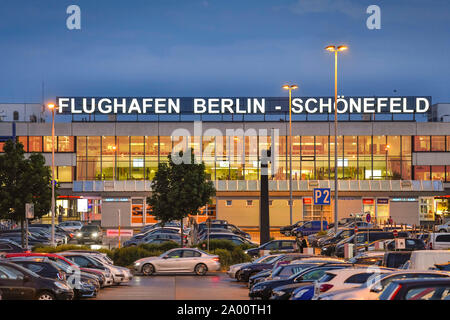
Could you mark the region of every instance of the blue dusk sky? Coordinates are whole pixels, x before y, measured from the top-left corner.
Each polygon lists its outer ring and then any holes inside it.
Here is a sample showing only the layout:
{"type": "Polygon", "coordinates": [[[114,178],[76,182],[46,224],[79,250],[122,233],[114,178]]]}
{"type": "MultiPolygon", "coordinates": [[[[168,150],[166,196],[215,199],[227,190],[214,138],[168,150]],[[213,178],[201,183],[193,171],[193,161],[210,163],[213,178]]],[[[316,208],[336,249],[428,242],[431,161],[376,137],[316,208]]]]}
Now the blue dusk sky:
{"type": "Polygon", "coordinates": [[[0,0],[0,102],[41,102],[43,82],[45,101],[60,96],[279,96],[287,94],[280,87],[287,82],[296,83],[300,87],[295,94],[302,96],[331,96],[334,91],[333,73],[334,63],[332,54],[323,49],[328,44],[346,44],[350,49],[339,56],[339,93],[346,96],[379,96],[402,95],[432,96],[433,102],[450,102],[450,1],[446,0],[175,0],[130,0],[126,1],[98,0],[0,0]],[[68,30],[66,26],[67,6],[75,4],[81,8],[81,30],[68,30]],[[366,26],[367,6],[377,4],[381,9],[381,30],[369,30],[366,26]]]}

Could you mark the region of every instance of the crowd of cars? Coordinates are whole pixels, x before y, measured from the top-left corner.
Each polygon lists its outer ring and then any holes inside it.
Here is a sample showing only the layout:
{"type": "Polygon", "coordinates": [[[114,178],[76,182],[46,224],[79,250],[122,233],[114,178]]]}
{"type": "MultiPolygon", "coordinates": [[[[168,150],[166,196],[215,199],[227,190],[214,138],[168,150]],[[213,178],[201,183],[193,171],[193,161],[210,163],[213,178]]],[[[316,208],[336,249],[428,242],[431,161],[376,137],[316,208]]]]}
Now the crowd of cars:
{"type": "Polygon", "coordinates": [[[307,236],[310,245],[314,247],[315,254],[298,253],[294,240],[274,240],[247,251],[255,259],[251,262],[233,265],[228,270],[228,275],[237,281],[247,283],[250,299],[259,300],[417,300],[450,300],[450,234],[440,226],[433,232],[424,233],[406,226],[382,228],[354,218],[339,220],[338,230],[324,228],[320,223],[299,222],[291,226],[283,227],[280,231],[286,235],[307,236]],[[354,244],[353,257],[344,257],[346,244],[354,244]]]}
{"type": "Polygon", "coordinates": [[[115,286],[129,282],[133,277],[131,271],[127,268],[117,266],[104,254],[97,251],[81,250],[72,250],[56,254],[24,252],[12,253],[6,253],[0,260],[0,298],[6,300],[67,300],[96,297],[99,291],[104,287],[115,286]]]}

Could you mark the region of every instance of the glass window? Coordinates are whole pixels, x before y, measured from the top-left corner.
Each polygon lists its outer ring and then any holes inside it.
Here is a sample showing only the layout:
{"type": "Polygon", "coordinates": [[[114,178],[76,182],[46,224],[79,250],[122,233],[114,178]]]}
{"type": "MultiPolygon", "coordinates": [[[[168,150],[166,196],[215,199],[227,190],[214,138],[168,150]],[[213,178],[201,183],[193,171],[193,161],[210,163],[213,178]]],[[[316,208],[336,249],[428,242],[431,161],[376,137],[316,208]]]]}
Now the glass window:
{"type": "Polygon", "coordinates": [[[432,170],[431,176],[432,180],[438,180],[445,181],[445,166],[431,166],[431,170],[432,170]]]}
{"type": "Polygon", "coordinates": [[[116,145],[116,137],[112,136],[103,136],[102,139],[102,179],[107,180],[111,180],[115,179],[115,172],[116,152],[117,148],[116,145]]]}
{"type": "Polygon", "coordinates": [[[417,180],[431,180],[430,170],[430,166],[414,166],[414,179],[417,180]]]}
{"type": "Polygon", "coordinates": [[[445,140],[445,136],[431,136],[431,151],[445,151],[446,145],[445,140]]]}
{"type": "Polygon", "coordinates": [[[358,176],[360,180],[369,179],[373,178],[372,177],[372,136],[359,136],[358,139],[358,176]]]}
{"type": "Polygon", "coordinates": [[[73,170],[71,166],[58,166],[57,169],[57,178],[58,182],[72,182],[73,180],[73,170]]]}
{"type": "MultiPolygon", "coordinates": [[[[52,152],[52,137],[50,136],[44,136],[43,139],[43,152],[52,152]]],[[[57,152],[57,138],[55,135],[55,152],[57,152]]]]}
{"type": "Polygon", "coordinates": [[[42,152],[42,136],[30,136],[29,139],[29,152],[42,152]]]}
{"type": "Polygon", "coordinates": [[[28,152],[28,137],[26,136],[19,136],[18,138],[18,142],[22,143],[25,152],[28,152]]]}
{"type": "Polygon", "coordinates": [[[74,152],[74,137],[72,136],[58,136],[58,152],[74,152]]]}
{"type": "Polygon", "coordinates": [[[414,139],[414,151],[417,152],[430,151],[430,136],[415,136],[414,139]]]}

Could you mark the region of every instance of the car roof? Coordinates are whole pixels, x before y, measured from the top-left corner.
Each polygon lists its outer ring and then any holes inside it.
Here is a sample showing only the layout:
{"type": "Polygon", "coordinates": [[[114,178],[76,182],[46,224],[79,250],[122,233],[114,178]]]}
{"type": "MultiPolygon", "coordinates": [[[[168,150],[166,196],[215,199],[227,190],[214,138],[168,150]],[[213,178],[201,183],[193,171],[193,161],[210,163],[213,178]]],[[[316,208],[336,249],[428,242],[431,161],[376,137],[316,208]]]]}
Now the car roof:
{"type": "Polygon", "coordinates": [[[422,278],[402,279],[394,280],[390,283],[403,284],[421,283],[428,284],[432,284],[439,283],[450,284],[450,278],[444,278],[446,277],[442,278],[422,278]]]}
{"type": "Polygon", "coordinates": [[[327,271],[327,273],[331,273],[337,276],[342,275],[344,275],[344,277],[347,273],[348,275],[360,273],[368,273],[375,272],[378,270],[388,272],[392,272],[398,270],[398,269],[380,267],[378,266],[370,268],[372,267],[368,266],[370,267],[365,266],[367,267],[358,267],[342,269],[333,270],[327,271]]]}

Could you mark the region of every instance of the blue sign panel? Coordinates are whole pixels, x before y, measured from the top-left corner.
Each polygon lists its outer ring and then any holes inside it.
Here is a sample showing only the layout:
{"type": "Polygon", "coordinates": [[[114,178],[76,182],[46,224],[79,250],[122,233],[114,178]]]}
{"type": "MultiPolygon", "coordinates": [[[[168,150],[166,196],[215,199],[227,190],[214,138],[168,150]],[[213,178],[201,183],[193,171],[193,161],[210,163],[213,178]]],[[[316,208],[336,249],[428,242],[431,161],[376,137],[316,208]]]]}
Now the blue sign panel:
{"type": "Polygon", "coordinates": [[[314,191],[314,205],[330,205],[331,203],[331,189],[329,188],[315,188],[314,191]]]}

